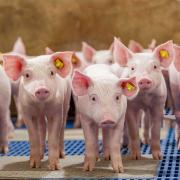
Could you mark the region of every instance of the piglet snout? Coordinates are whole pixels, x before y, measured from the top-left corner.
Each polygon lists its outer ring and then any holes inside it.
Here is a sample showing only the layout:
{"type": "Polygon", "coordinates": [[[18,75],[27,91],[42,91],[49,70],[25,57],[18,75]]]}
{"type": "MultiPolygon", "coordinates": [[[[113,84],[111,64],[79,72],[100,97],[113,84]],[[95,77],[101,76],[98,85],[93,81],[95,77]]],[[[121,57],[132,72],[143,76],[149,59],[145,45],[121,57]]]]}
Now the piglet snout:
{"type": "Polygon", "coordinates": [[[39,89],[35,92],[35,96],[40,100],[44,100],[48,98],[50,94],[49,90],[45,88],[41,88],[39,89]]]}
{"type": "Polygon", "coordinates": [[[112,120],[106,119],[108,120],[105,120],[101,122],[101,126],[104,126],[102,127],[107,126],[114,126],[115,124],[116,123],[112,120]]]}
{"type": "Polygon", "coordinates": [[[151,88],[153,83],[152,82],[150,79],[144,78],[142,79],[138,82],[138,85],[141,90],[142,89],[147,89],[151,88]]]}

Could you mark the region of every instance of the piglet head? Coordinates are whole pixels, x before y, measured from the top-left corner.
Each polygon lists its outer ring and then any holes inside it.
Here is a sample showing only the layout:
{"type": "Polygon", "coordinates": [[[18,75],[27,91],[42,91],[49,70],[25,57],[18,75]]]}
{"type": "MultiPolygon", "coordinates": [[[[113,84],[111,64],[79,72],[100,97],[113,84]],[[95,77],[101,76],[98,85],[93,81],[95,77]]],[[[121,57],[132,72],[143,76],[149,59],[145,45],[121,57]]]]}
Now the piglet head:
{"type": "Polygon", "coordinates": [[[117,63],[121,66],[126,66],[128,70],[128,76],[131,77],[136,77],[137,82],[140,89],[140,90],[145,91],[151,92],[153,91],[161,84],[162,80],[162,75],[161,68],[168,68],[174,58],[174,52],[173,45],[172,41],[169,41],[156,47],[154,51],[150,52],[138,53],[134,53],[124,46],[121,42],[116,39],[115,40],[114,56],[117,63]]]}
{"type": "Polygon", "coordinates": [[[116,125],[120,119],[120,118],[125,111],[126,108],[122,109],[124,108],[126,103],[126,99],[124,95],[131,99],[131,98],[135,97],[138,92],[138,89],[135,78],[129,78],[117,80],[102,80],[101,82],[97,82],[93,80],[88,76],[84,74],[77,71],[75,71],[72,80],[72,85],[73,93],[83,99],[83,101],[81,101],[81,105],[80,105],[83,110],[83,114],[84,113],[92,119],[101,127],[112,127],[116,125]]]}
{"type": "Polygon", "coordinates": [[[18,55],[5,55],[3,56],[4,62],[4,67],[5,71],[10,78],[15,81],[20,78],[21,78],[20,86],[21,90],[21,92],[25,94],[27,98],[31,98],[32,101],[39,102],[43,102],[51,100],[56,95],[59,84],[57,83],[59,83],[58,79],[59,77],[64,78],[70,73],[71,69],[71,65],[70,61],[71,59],[72,53],[68,52],[58,52],[51,55],[40,56],[30,59],[26,60],[25,58],[18,55]]]}

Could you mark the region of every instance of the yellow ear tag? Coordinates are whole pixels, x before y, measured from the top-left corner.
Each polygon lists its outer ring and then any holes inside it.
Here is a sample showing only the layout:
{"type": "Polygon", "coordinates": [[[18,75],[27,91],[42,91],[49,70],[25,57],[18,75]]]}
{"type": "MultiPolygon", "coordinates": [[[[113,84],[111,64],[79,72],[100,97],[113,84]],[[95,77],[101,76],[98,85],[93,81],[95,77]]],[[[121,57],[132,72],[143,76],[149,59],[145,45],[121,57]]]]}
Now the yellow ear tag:
{"type": "Polygon", "coordinates": [[[130,83],[126,83],[126,87],[128,91],[133,91],[135,89],[134,85],[130,83]]]}
{"type": "Polygon", "coordinates": [[[78,60],[75,55],[73,55],[71,60],[72,64],[77,64],[78,60]]]}
{"type": "Polygon", "coordinates": [[[166,59],[169,57],[169,54],[167,50],[160,50],[160,57],[166,59]]]}
{"type": "Polygon", "coordinates": [[[3,62],[4,61],[0,60],[0,66],[3,66],[3,62]]]}
{"type": "Polygon", "coordinates": [[[55,67],[59,69],[62,69],[64,66],[64,64],[62,60],[58,58],[54,61],[54,63],[55,67]]]}

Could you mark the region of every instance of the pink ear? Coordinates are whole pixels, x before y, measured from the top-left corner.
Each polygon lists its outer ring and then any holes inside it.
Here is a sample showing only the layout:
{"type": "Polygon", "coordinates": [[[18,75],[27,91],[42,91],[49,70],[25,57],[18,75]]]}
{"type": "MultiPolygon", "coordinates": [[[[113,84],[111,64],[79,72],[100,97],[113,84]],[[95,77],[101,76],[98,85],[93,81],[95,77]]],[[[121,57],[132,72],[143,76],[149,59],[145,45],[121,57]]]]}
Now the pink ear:
{"type": "Polygon", "coordinates": [[[141,46],[141,44],[133,40],[130,40],[128,47],[132,52],[137,53],[142,52],[144,48],[141,46]]]}
{"type": "Polygon", "coordinates": [[[87,61],[92,62],[93,55],[95,54],[96,50],[85,42],[83,42],[82,45],[82,52],[84,57],[87,61]]]}
{"type": "Polygon", "coordinates": [[[72,79],[72,87],[73,91],[76,96],[81,96],[86,95],[89,87],[93,84],[91,79],[87,76],[83,74],[78,71],[74,71],[72,79]]]}
{"type": "Polygon", "coordinates": [[[45,53],[46,55],[50,55],[54,53],[54,52],[51,48],[47,47],[45,49],[45,53]]]}
{"type": "Polygon", "coordinates": [[[14,44],[13,49],[12,51],[16,53],[18,53],[24,55],[26,54],[26,51],[25,46],[21,38],[22,37],[18,37],[14,44]]]}
{"type": "Polygon", "coordinates": [[[76,54],[74,51],[71,59],[71,61],[73,68],[73,69],[77,69],[77,68],[81,67],[82,63],[80,59],[76,54]]]}
{"type": "Polygon", "coordinates": [[[153,52],[156,58],[159,60],[162,67],[167,68],[171,63],[174,60],[175,54],[173,46],[173,42],[171,41],[169,41],[165,43],[158,46],[158,48],[157,46],[153,52]]]}
{"type": "Polygon", "coordinates": [[[71,72],[72,67],[71,63],[72,53],[73,52],[67,51],[63,52],[57,52],[51,55],[51,61],[53,62],[53,66],[54,66],[57,72],[60,76],[64,78],[71,72]]]}
{"type": "Polygon", "coordinates": [[[148,46],[148,49],[153,50],[155,49],[156,45],[156,40],[154,39],[153,38],[151,42],[148,46]]]}
{"type": "Polygon", "coordinates": [[[25,64],[25,61],[23,57],[16,55],[3,55],[3,61],[4,59],[3,66],[6,73],[9,77],[11,79],[15,81],[20,77],[22,70],[25,64]]]}
{"type": "Polygon", "coordinates": [[[138,91],[138,87],[136,82],[136,78],[134,77],[132,78],[128,78],[120,79],[120,81],[118,83],[118,87],[121,87],[123,94],[128,97],[135,97],[133,96],[137,95],[138,91]]]}
{"type": "Polygon", "coordinates": [[[174,64],[178,72],[179,71],[180,73],[180,46],[174,45],[175,55],[175,57],[174,64]]]}
{"type": "Polygon", "coordinates": [[[129,60],[132,58],[133,54],[126,46],[119,41],[119,39],[115,38],[114,39],[114,47],[113,56],[116,62],[121,66],[126,66],[129,60]]]}

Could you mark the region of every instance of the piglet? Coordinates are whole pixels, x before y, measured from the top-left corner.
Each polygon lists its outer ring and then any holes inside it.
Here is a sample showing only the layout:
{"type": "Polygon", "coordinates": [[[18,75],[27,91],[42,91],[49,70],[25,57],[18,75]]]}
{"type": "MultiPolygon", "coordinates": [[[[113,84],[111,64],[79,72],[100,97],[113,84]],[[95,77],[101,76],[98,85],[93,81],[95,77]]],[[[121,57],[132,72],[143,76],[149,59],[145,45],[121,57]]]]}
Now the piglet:
{"type": "Polygon", "coordinates": [[[69,106],[70,92],[70,88],[67,77],[71,71],[71,64],[70,62],[72,54],[71,52],[58,52],[51,55],[38,56],[27,60],[26,58],[19,55],[3,55],[4,63],[4,68],[7,75],[14,81],[19,80],[19,85],[18,98],[19,104],[21,108],[21,113],[23,120],[24,120],[28,130],[30,145],[30,166],[34,168],[40,167],[40,162],[44,155],[46,132],[46,119],[47,121],[48,140],[49,158],[49,169],[54,170],[59,169],[59,157],[64,155],[64,148],[63,144],[64,132],[64,125],[67,117],[67,113],[69,106]]]}
{"type": "Polygon", "coordinates": [[[91,171],[95,168],[95,163],[99,156],[98,139],[98,129],[102,128],[103,133],[103,137],[104,157],[107,160],[111,159],[112,166],[115,172],[123,172],[123,168],[120,151],[121,143],[122,141],[124,124],[127,101],[127,97],[132,98],[138,91],[136,84],[135,78],[120,79],[110,71],[110,66],[101,64],[88,66],[83,72],[75,71],[72,80],[72,88],[75,96],[77,96],[77,100],[78,108],[81,118],[80,118],[85,138],[85,145],[86,149],[84,163],[84,170],[91,171]]]}
{"type": "Polygon", "coordinates": [[[91,46],[85,42],[83,42],[82,45],[82,53],[86,61],[91,64],[108,64],[110,65],[114,63],[113,54],[112,55],[113,49],[113,42],[112,45],[108,48],[110,49],[104,50],[97,50],[95,49],[91,46]]]}
{"type": "Polygon", "coordinates": [[[175,55],[174,64],[173,62],[169,68],[169,76],[171,92],[172,96],[173,104],[173,108],[176,119],[176,125],[175,134],[177,145],[178,150],[180,150],[180,46],[174,45],[175,55]]]}
{"type": "Polygon", "coordinates": [[[10,113],[9,109],[11,100],[11,86],[10,81],[5,72],[4,73],[4,69],[0,66],[0,93],[0,114],[0,153],[4,153],[8,152],[8,137],[11,132],[11,131],[13,128],[12,123],[10,119],[10,113]]]}
{"type": "MultiPolygon", "coordinates": [[[[128,106],[126,116],[128,126],[128,130],[130,138],[130,142],[131,152],[132,159],[141,159],[140,148],[140,144],[138,131],[139,129],[138,120],[139,111],[143,110],[145,114],[145,121],[149,121],[145,124],[148,125],[150,122],[151,138],[151,146],[152,154],[154,159],[161,159],[162,155],[160,149],[160,131],[163,118],[163,111],[167,94],[167,92],[164,78],[161,71],[161,67],[168,68],[174,58],[174,52],[173,45],[172,41],[169,41],[156,47],[154,51],[150,52],[138,53],[134,53],[122,44],[119,40],[115,38],[114,47],[114,57],[117,63],[118,63],[122,66],[127,66],[126,70],[123,72],[125,76],[132,77],[136,77],[137,83],[140,90],[137,96],[132,101],[128,101],[128,106]]],[[[148,139],[149,132],[144,136],[148,139]]]]}

